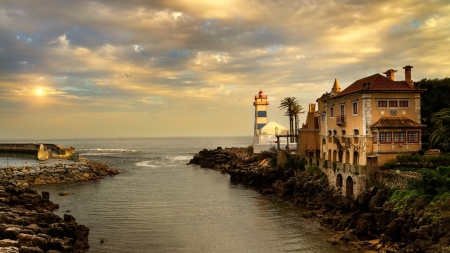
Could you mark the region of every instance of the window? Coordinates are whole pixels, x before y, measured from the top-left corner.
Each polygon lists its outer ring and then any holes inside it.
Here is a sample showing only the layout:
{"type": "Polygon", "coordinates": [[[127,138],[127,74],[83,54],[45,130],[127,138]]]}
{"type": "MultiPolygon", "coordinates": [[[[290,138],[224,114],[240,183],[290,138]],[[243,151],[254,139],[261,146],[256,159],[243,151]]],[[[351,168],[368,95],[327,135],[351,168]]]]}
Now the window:
{"type": "Polygon", "coordinates": [[[410,143],[418,143],[419,141],[419,132],[417,131],[411,131],[413,132],[408,132],[407,135],[407,141],[410,143]]]}
{"type": "Polygon", "coordinates": [[[405,108],[409,107],[409,101],[407,100],[400,100],[399,103],[399,107],[402,107],[404,108],[407,107],[405,108]]]}
{"type": "Polygon", "coordinates": [[[392,141],[392,133],[390,132],[381,132],[379,133],[380,139],[380,143],[391,143],[392,141]]]}
{"type": "Polygon", "coordinates": [[[344,116],[345,114],[345,105],[340,105],[340,116],[344,116]]]}
{"type": "Polygon", "coordinates": [[[397,143],[404,143],[405,141],[405,132],[394,132],[394,142],[397,143]]]}
{"type": "Polygon", "coordinates": [[[353,115],[357,115],[358,113],[358,103],[357,102],[353,102],[352,105],[352,107],[353,115]]]}
{"type": "Polygon", "coordinates": [[[378,141],[378,132],[374,132],[373,135],[373,143],[377,143],[378,141]]]}
{"type": "Polygon", "coordinates": [[[398,107],[398,101],[394,100],[393,101],[389,101],[389,107],[398,107]]]}
{"type": "Polygon", "coordinates": [[[395,110],[390,110],[390,116],[397,116],[397,111],[395,110]]]}
{"type": "Polygon", "coordinates": [[[330,118],[333,118],[334,116],[334,107],[330,107],[330,118]]]}
{"type": "Polygon", "coordinates": [[[378,101],[378,108],[387,108],[387,101],[385,100],[382,100],[378,101]]]}
{"type": "Polygon", "coordinates": [[[404,99],[402,100],[378,100],[377,103],[377,107],[380,108],[408,108],[409,106],[409,100],[404,100],[404,99]]]}
{"type": "Polygon", "coordinates": [[[322,120],[324,123],[325,119],[325,114],[322,114],[322,120]]]}
{"type": "Polygon", "coordinates": [[[258,111],[257,113],[258,117],[267,117],[267,112],[265,111],[258,111]]]}

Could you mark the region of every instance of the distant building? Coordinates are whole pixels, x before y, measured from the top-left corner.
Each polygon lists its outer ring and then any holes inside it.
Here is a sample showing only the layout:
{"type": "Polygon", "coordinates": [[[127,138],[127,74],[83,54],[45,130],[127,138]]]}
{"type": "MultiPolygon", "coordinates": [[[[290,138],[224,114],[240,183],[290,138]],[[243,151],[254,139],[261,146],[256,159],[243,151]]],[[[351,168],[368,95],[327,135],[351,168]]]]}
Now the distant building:
{"type": "Polygon", "coordinates": [[[268,106],[269,104],[267,95],[263,95],[265,94],[260,90],[258,95],[255,96],[255,100],[253,104],[255,108],[255,117],[254,132],[254,136],[258,136],[259,134],[259,130],[261,130],[268,122],[268,106]]]}
{"type": "Polygon", "coordinates": [[[342,91],[336,78],[331,91],[317,100],[319,112],[319,136],[321,144],[320,159],[344,164],[357,165],[379,166],[395,159],[397,155],[416,153],[421,149],[421,132],[425,126],[421,124],[420,103],[420,94],[424,91],[414,87],[411,77],[412,66],[405,66],[405,81],[395,81],[394,74],[398,71],[391,69],[383,73],[387,76],[376,74],[357,80],[342,91]]]}
{"type": "Polygon", "coordinates": [[[316,104],[309,104],[309,109],[307,114],[306,121],[298,131],[297,150],[298,154],[308,157],[320,157],[320,148],[319,125],[319,114],[316,110],[316,104]]]}

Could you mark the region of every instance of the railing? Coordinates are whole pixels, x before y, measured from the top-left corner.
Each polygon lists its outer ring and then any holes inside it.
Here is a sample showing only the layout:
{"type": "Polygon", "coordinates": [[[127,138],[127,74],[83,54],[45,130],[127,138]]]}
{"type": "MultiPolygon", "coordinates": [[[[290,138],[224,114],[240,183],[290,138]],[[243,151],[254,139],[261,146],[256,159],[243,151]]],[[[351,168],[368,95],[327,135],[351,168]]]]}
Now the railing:
{"type": "Polygon", "coordinates": [[[346,123],[345,116],[346,115],[339,115],[341,116],[336,116],[336,124],[339,125],[344,125],[346,123]]]}

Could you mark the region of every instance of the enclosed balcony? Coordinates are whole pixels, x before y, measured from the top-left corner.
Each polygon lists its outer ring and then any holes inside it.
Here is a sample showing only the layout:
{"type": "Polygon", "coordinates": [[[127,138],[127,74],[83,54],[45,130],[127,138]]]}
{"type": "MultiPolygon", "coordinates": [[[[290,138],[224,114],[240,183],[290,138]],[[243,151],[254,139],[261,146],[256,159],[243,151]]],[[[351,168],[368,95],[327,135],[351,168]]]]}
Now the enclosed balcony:
{"type": "Polygon", "coordinates": [[[339,115],[341,116],[336,116],[336,124],[340,126],[345,125],[346,122],[345,115],[339,115]]]}

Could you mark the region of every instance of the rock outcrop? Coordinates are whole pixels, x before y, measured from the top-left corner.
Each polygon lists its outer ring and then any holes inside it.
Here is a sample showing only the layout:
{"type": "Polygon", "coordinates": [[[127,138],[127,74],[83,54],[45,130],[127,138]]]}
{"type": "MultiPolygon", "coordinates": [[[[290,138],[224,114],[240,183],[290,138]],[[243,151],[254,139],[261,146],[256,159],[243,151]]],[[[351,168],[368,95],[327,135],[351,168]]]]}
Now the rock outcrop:
{"type": "Polygon", "coordinates": [[[419,199],[412,204],[418,213],[409,213],[394,209],[396,203],[389,200],[391,190],[373,187],[361,194],[355,199],[342,196],[339,189],[328,184],[326,175],[319,173],[310,173],[300,169],[274,169],[267,167],[259,167],[255,156],[241,156],[247,149],[239,149],[229,150],[218,149],[214,150],[203,150],[191,160],[190,164],[197,164],[203,167],[217,169],[229,174],[232,182],[247,185],[259,191],[263,194],[268,194],[305,210],[304,217],[317,218],[323,226],[337,231],[328,241],[332,243],[348,244],[353,246],[353,251],[392,252],[428,252],[433,253],[450,252],[450,215],[444,216],[439,220],[432,220],[424,218],[423,213],[424,205],[419,199]],[[240,155],[233,154],[237,150],[240,155]]]}
{"type": "Polygon", "coordinates": [[[84,252],[89,248],[88,239],[89,229],[82,225],[78,225],[73,216],[65,214],[63,219],[51,212],[59,207],[57,204],[52,203],[49,199],[49,193],[44,191],[41,196],[35,191],[29,188],[19,187],[15,187],[11,185],[0,186],[0,252],[39,253],[39,252],[64,253],[73,253],[84,252]]]}
{"type": "Polygon", "coordinates": [[[43,165],[31,166],[15,166],[3,168],[0,169],[0,181],[9,182],[16,186],[20,186],[27,187],[36,185],[51,184],[55,184],[71,182],[86,181],[100,179],[106,176],[119,174],[119,171],[111,168],[107,165],[102,163],[87,160],[83,162],[76,162],[69,164],[43,165]]]}

